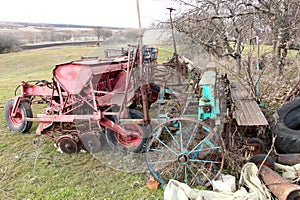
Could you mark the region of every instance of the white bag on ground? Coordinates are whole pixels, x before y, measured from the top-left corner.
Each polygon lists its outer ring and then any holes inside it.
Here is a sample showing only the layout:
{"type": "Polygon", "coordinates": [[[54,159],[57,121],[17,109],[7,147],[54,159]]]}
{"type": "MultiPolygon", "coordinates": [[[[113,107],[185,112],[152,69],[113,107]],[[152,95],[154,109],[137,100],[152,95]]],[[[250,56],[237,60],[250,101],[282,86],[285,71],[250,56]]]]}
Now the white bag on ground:
{"type": "Polygon", "coordinates": [[[236,179],[235,177],[231,175],[226,175],[222,174],[217,178],[219,179],[215,180],[212,181],[213,191],[220,192],[235,192],[236,190],[236,179]]]}
{"type": "Polygon", "coordinates": [[[300,177],[300,163],[298,164],[296,164],[292,166],[279,164],[280,163],[275,163],[275,169],[276,171],[280,171],[282,173],[282,177],[286,179],[291,181],[300,177]]]}
{"type": "Polygon", "coordinates": [[[171,179],[165,189],[164,194],[164,200],[210,200],[214,199],[235,200],[258,200],[271,199],[270,193],[267,189],[261,182],[257,175],[256,176],[258,169],[254,163],[246,163],[243,167],[241,174],[240,183],[241,187],[238,191],[234,192],[218,192],[203,190],[192,189],[187,185],[176,180],[171,179]],[[245,188],[246,186],[249,190],[249,193],[245,188]]]}

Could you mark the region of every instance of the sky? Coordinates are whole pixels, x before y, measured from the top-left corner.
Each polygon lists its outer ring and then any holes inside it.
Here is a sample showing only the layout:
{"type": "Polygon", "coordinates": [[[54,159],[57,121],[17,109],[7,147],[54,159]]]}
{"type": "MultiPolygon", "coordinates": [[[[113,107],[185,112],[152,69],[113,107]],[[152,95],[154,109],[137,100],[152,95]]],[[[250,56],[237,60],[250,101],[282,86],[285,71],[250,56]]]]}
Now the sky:
{"type": "MultiPolygon", "coordinates": [[[[0,21],[19,22],[47,23],[58,24],[68,24],[83,25],[98,26],[121,27],[126,27],[137,28],[139,27],[137,11],[137,0],[76,0],[10,0],[0,2],[0,21]]],[[[166,21],[169,17],[169,11],[165,8],[175,6],[167,0],[139,0],[142,29],[150,26],[152,22],[159,21],[166,21]]]]}

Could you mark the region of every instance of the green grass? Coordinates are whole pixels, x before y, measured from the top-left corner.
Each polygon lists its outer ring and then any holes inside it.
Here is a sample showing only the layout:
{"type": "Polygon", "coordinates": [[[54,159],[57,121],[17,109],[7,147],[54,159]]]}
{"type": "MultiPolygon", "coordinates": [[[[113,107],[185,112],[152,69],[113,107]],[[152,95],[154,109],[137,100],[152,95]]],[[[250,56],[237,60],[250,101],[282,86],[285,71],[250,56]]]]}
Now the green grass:
{"type": "Polygon", "coordinates": [[[10,131],[6,125],[3,114],[3,107],[8,99],[14,97],[14,91],[20,82],[39,79],[51,80],[53,68],[56,64],[80,58],[80,56],[89,55],[96,55],[103,57],[102,48],[80,46],[82,47],[65,47],[41,49],[0,55],[0,134],[0,199],[110,199],[163,199],[163,194],[162,190],[155,191],[149,190],[145,187],[148,177],[148,173],[128,173],[111,168],[103,162],[93,158],[89,153],[79,153],[71,155],[61,154],[54,147],[52,141],[43,137],[35,136],[36,123],[31,129],[28,135],[10,131]]]}
{"type": "Polygon", "coordinates": [[[168,49],[164,48],[159,48],[158,55],[158,63],[163,63],[167,61],[167,58],[172,58],[173,54],[173,49],[169,48],[168,49]]]}
{"type": "MultiPolygon", "coordinates": [[[[258,49],[256,45],[250,45],[252,46],[246,45],[245,44],[242,54],[245,56],[257,57],[258,49]]],[[[260,56],[265,55],[272,55],[273,47],[270,45],[261,45],[260,44],[259,49],[260,56]]],[[[288,50],[288,53],[287,58],[290,59],[296,59],[296,58],[298,51],[294,50],[288,50]]]]}

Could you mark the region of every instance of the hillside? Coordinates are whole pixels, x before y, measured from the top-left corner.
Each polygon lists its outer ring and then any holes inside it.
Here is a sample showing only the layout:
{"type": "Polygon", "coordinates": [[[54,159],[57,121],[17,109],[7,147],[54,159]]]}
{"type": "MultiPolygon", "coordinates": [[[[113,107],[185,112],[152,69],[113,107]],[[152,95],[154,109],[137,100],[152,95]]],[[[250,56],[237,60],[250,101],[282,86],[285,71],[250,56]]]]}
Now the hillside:
{"type": "Polygon", "coordinates": [[[125,28],[111,27],[87,26],[83,25],[61,24],[32,23],[18,22],[5,22],[1,21],[0,24],[0,33],[9,34],[13,36],[19,40],[22,44],[35,43],[59,41],[80,41],[97,40],[100,36],[98,32],[101,30],[102,35],[100,37],[106,37],[121,31],[127,31],[125,28]],[[103,34],[105,29],[105,36],[103,34]]]}
{"type": "MultiPolygon", "coordinates": [[[[59,24],[55,24],[15,22],[6,22],[0,21],[0,34],[8,34],[14,37],[23,45],[40,45],[42,46],[36,46],[36,48],[44,47],[40,44],[59,43],[84,42],[95,41],[103,41],[105,46],[116,45],[121,46],[119,45],[137,44],[138,40],[139,30],[137,29],[130,29],[114,27],[84,26],[86,25],[59,24]]],[[[146,45],[157,45],[166,43],[170,38],[171,34],[169,30],[159,29],[145,29],[143,36],[143,43],[146,45]]],[[[32,46],[31,47],[28,49],[32,49],[32,46]]]]}

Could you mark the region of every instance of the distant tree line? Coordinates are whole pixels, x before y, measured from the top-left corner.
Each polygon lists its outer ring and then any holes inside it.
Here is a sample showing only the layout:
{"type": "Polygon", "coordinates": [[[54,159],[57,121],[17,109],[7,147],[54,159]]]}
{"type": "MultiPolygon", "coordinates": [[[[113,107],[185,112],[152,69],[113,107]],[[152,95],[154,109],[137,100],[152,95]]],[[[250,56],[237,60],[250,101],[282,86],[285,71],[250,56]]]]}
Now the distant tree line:
{"type": "MultiPolygon", "coordinates": [[[[20,50],[20,45],[29,44],[42,44],[49,42],[50,43],[58,41],[61,42],[72,42],[81,41],[79,42],[98,41],[99,46],[102,42],[106,45],[115,44],[125,44],[136,43],[139,35],[139,31],[135,29],[130,29],[126,30],[120,29],[115,30],[115,32],[108,28],[98,27],[94,27],[90,29],[68,30],[70,29],[65,30],[57,29],[53,27],[37,27],[31,30],[21,31],[9,34],[0,33],[0,54],[7,53],[20,50]]],[[[47,46],[47,44],[44,45],[47,46]]]]}
{"type": "Polygon", "coordinates": [[[106,45],[113,44],[136,44],[138,40],[139,34],[139,30],[135,29],[128,29],[130,30],[125,30],[119,31],[111,35],[105,42],[106,45]]]}

